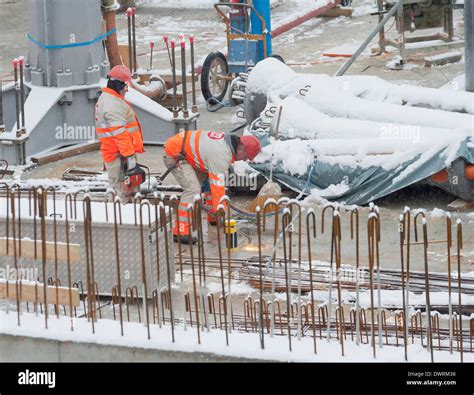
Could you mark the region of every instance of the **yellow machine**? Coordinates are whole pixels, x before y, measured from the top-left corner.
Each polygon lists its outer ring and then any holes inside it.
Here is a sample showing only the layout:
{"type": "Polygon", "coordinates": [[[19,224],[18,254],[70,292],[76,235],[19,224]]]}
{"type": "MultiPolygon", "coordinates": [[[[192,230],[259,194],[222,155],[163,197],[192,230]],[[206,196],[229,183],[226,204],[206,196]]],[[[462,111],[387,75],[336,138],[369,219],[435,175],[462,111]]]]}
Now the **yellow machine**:
{"type": "Polygon", "coordinates": [[[231,251],[236,251],[238,247],[237,226],[237,221],[233,219],[225,221],[224,231],[226,236],[226,248],[231,251]]]}

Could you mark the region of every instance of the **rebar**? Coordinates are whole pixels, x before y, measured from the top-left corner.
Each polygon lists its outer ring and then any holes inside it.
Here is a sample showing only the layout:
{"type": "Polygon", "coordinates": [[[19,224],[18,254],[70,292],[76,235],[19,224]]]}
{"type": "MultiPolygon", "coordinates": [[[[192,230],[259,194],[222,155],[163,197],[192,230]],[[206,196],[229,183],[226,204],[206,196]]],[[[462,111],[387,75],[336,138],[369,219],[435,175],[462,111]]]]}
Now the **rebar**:
{"type": "Polygon", "coordinates": [[[459,338],[460,350],[460,358],[461,364],[464,360],[463,339],[462,314],[462,305],[461,282],[461,276],[462,278],[461,269],[461,251],[463,248],[463,227],[462,222],[459,218],[457,221],[457,264],[458,272],[457,277],[458,275],[458,292],[459,324],[459,330],[460,334],[459,338]]]}
{"type": "MultiPolygon", "coordinates": [[[[176,56],[175,43],[173,40],[170,42],[172,57],[170,59],[172,71],[173,94],[173,110],[172,108],[173,116],[174,118],[178,117],[178,113],[179,111],[177,101],[177,86],[176,65],[176,56]]],[[[167,39],[166,42],[167,44],[167,39]]],[[[169,53],[169,48],[168,51],[169,53]]]]}
{"type": "Polygon", "coordinates": [[[309,210],[306,217],[307,244],[308,253],[308,257],[310,277],[310,283],[311,313],[312,327],[313,341],[314,353],[317,354],[316,333],[315,323],[314,294],[312,263],[311,240],[311,223],[313,230],[313,237],[315,240],[317,236],[316,229],[316,216],[314,210],[309,210]],[[313,221],[310,223],[310,219],[313,221]]]}
{"type": "Polygon", "coordinates": [[[183,107],[182,109],[184,118],[188,118],[189,116],[187,97],[187,84],[186,61],[186,44],[183,38],[180,43],[181,48],[181,52],[182,82],[182,89],[183,107]]]}
{"type": "Polygon", "coordinates": [[[195,60],[194,51],[195,39],[194,35],[190,35],[189,39],[190,43],[191,57],[191,64],[192,86],[192,113],[197,113],[196,94],[196,83],[195,79],[196,75],[195,66],[195,60]]]}

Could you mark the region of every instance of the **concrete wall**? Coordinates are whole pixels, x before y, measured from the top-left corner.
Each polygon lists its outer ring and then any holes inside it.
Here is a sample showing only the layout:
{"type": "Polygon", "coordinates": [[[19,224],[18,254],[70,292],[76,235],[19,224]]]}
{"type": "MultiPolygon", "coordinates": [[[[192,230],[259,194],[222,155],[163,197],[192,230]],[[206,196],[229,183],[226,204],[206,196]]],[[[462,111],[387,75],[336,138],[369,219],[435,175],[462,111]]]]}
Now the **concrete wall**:
{"type": "Polygon", "coordinates": [[[114,346],[109,346],[86,343],[65,342],[25,337],[5,335],[0,335],[0,362],[258,362],[258,360],[220,356],[215,354],[207,353],[189,353],[114,346]]]}

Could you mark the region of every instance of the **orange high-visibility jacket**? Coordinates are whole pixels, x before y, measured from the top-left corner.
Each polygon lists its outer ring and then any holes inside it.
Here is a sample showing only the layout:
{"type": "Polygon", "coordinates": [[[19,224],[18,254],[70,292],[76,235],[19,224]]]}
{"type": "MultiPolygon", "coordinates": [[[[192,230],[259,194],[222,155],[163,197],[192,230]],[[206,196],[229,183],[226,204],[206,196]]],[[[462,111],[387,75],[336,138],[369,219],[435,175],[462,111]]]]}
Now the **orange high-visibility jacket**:
{"type": "Polygon", "coordinates": [[[142,133],[141,126],[134,112],[131,107],[118,93],[113,90],[105,87],[96,105],[96,113],[95,117],[96,123],[96,132],[101,144],[101,150],[104,162],[109,163],[121,156],[128,157],[138,153],[144,152],[142,133]]]}
{"type": "MultiPolygon", "coordinates": [[[[210,183],[212,199],[213,211],[216,211],[221,199],[225,194],[225,176],[229,168],[235,159],[234,157],[235,153],[230,142],[230,136],[226,136],[225,133],[199,130],[197,131],[188,131],[186,134],[186,141],[184,145],[184,152],[187,162],[194,168],[204,173],[208,173],[210,183]]],[[[182,153],[185,132],[181,132],[167,140],[165,147],[166,154],[170,157],[176,158],[182,153]]]]}

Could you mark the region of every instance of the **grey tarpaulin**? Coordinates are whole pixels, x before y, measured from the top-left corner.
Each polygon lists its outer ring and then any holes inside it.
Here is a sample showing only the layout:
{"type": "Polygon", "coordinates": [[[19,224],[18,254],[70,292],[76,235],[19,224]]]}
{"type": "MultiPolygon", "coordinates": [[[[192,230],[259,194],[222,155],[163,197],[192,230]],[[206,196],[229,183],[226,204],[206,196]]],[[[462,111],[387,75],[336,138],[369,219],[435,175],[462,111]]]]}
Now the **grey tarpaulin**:
{"type": "MultiPolygon", "coordinates": [[[[294,190],[309,195],[314,188],[323,190],[334,184],[347,183],[347,191],[338,195],[325,196],[321,193],[321,197],[331,201],[335,200],[351,204],[363,205],[428,178],[432,175],[446,168],[451,168],[447,163],[452,164],[458,163],[463,160],[474,165],[474,145],[469,137],[467,139],[461,142],[455,154],[449,149],[441,148],[437,151],[433,151],[433,155],[425,155],[419,154],[395,168],[387,170],[379,166],[366,168],[342,166],[337,164],[329,164],[315,158],[305,175],[295,176],[284,171],[280,164],[276,164],[273,175],[274,179],[294,190]]],[[[253,168],[268,177],[269,173],[269,162],[252,164],[253,168]]],[[[474,199],[470,189],[463,197],[469,196],[474,199]]],[[[262,137],[262,144],[266,145],[266,139],[262,137]]],[[[462,195],[455,190],[454,194],[462,195]]]]}

